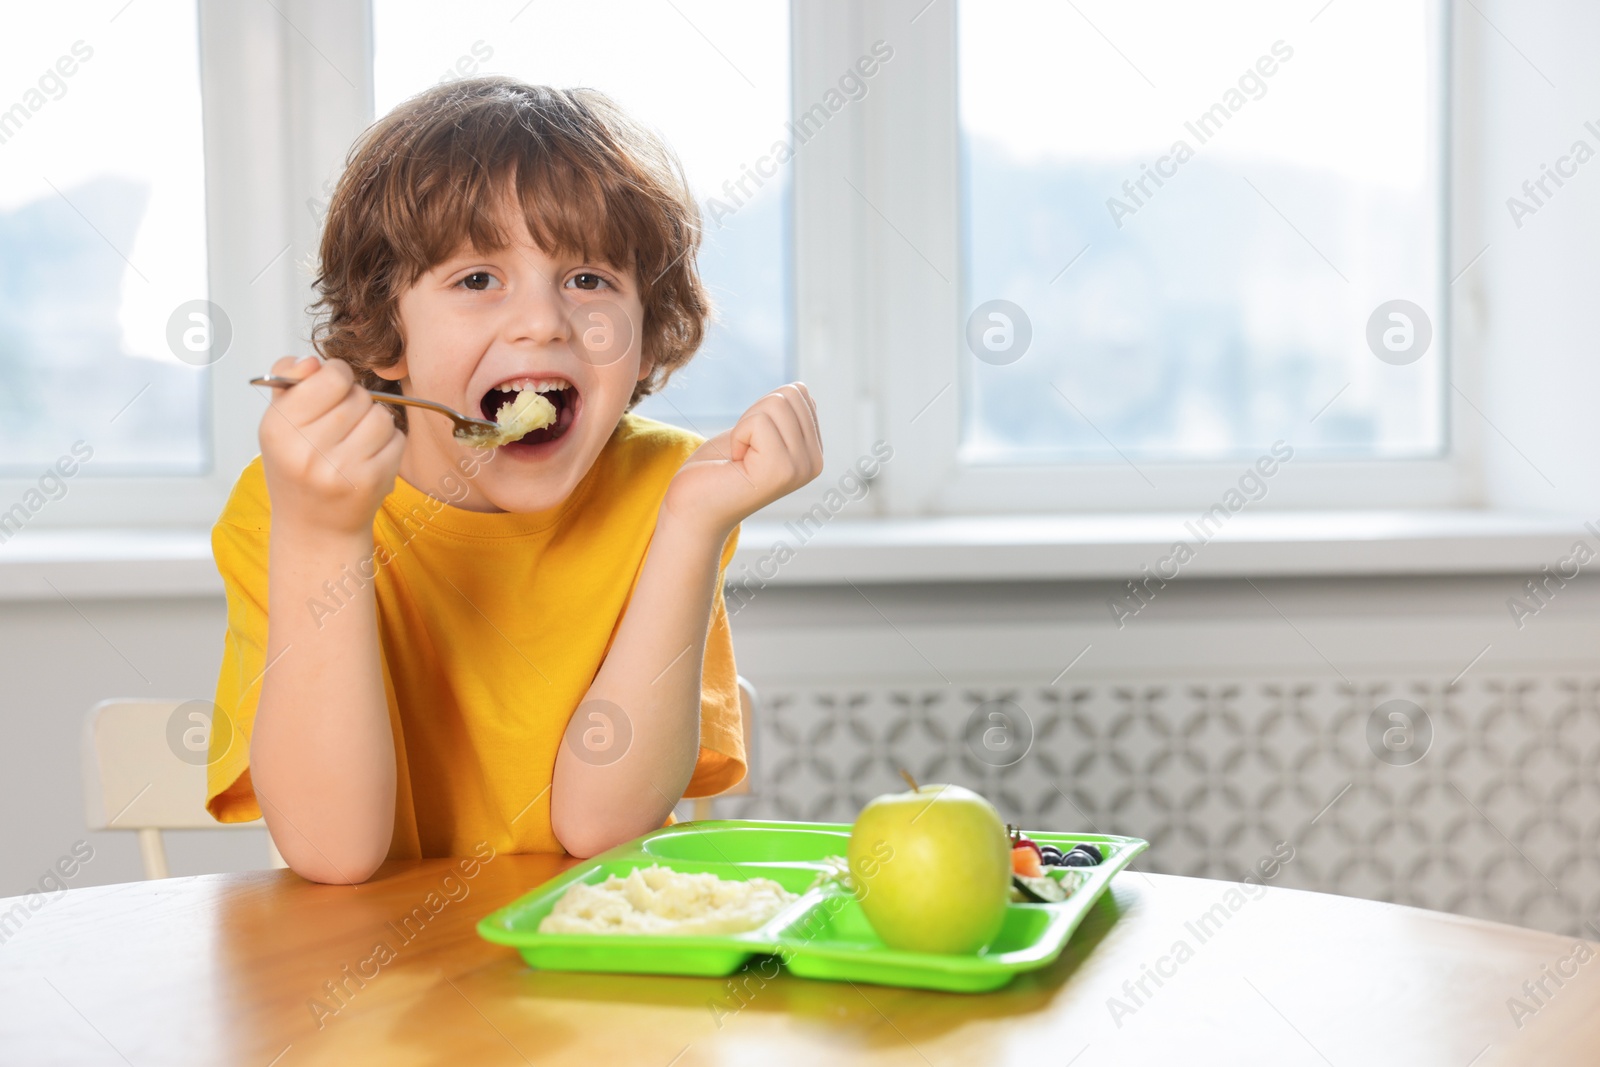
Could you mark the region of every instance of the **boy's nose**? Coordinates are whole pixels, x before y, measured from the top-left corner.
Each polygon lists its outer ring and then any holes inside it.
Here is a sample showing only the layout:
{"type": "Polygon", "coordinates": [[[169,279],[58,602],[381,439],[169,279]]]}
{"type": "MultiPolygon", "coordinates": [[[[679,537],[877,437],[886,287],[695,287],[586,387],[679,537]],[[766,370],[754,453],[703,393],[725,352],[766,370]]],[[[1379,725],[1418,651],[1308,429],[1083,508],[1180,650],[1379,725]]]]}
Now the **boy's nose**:
{"type": "Polygon", "coordinates": [[[508,343],[529,342],[541,346],[565,343],[570,340],[572,329],[569,319],[569,307],[554,285],[542,281],[536,284],[522,286],[518,294],[504,304],[505,316],[502,331],[508,343]]]}

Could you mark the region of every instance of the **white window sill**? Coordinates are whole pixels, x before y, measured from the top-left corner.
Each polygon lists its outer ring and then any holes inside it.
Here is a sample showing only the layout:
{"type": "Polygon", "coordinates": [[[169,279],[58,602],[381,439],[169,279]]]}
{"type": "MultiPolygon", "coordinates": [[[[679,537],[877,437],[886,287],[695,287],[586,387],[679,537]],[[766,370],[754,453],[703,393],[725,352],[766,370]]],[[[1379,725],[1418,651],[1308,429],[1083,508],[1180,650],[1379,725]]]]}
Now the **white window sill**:
{"type": "MultiPolygon", "coordinates": [[[[938,518],[831,522],[803,538],[796,524],[746,522],[729,580],[782,585],[903,582],[1124,579],[1156,566],[1180,539],[1196,545],[1197,535],[1184,528],[1193,515],[1089,515],[938,518]],[[781,541],[789,547],[788,561],[774,547],[781,541]]],[[[1182,577],[1248,577],[1532,573],[1569,555],[1580,538],[1600,553],[1600,537],[1584,529],[1584,517],[1477,511],[1417,511],[1409,512],[1284,512],[1235,515],[1179,569],[1182,577]]],[[[205,530],[28,530],[0,545],[0,601],[34,600],[211,597],[222,593],[205,530]]]]}
{"type": "Polygon", "coordinates": [[[222,595],[223,586],[212,559],[209,529],[46,529],[28,528],[0,545],[0,601],[208,597],[222,595]]]}
{"type": "Polygon", "coordinates": [[[746,523],[730,577],[781,585],[946,581],[1127,579],[1139,575],[1146,566],[1170,577],[1174,563],[1162,564],[1180,539],[1196,549],[1178,571],[1184,577],[1252,577],[1508,573],[1533,572],[1570,554],[1574,542],[1583,538],[1600,555],[1600,537],[1584,530],[1584,517],[1477,511],[1239,513],[1205,542],[1184,524],[1196,522],[1194,514],[961,517],[832,522],[804,538],[796,523],[746,523]],[[786,563],[774,548],[781,540],[793,551],[786,563]]]}

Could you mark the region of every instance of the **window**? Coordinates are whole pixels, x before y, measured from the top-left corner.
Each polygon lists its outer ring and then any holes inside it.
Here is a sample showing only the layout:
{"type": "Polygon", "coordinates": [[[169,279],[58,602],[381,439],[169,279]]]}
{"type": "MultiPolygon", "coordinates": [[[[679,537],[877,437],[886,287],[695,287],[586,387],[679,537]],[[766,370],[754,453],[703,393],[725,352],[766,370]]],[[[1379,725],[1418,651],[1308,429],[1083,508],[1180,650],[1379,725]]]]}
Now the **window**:
{"type": "Polygon", "coordinates": [[[886,0],[872,6],[634,0],[599,7],[501,2],[449,7],[416,0],[326,0],[311,5],[105,3],[32,13],[0,43],[0,222],[0,508],[37,499],[40,474],[83,438],[95,451],[68,495],[27,520],[34,525],[206,525],[255,448],[263,397],[246,383],[280,354],[310,351],[307,306],[321,214],[352,141],[376,113],[441,80],[481,73],[601,89],[663,134],[681,156],[707,226],[701,263],[718,315],[700,355],[642,412],[712,435],[773,386],[799,377],[817,394],[829,464],[820,480],[765,516],[782,519],[803,511],[882,441],[894,451],[851,516],[1204,509],[1277,439],[1296,452],[1260,507],[1350,508],[1461,505],[1483,500],[1482,419],[1469,409],[1477,364],[1470,338],[1455,346],[1449,292],[1487,240],[1449,211],[1452,166],[1473,178],[1474,151],[1450,164],[1449,59],[1452,28],[1443,0],[1347,0],[1299,11],[1259,0],[1223,5],[886,0]]]}
{"type": "Polygon", "coordinates": [[[1137,5],[966,2],[958,13],[965,313],[976,315],[977,358],[966,360],[960,420],[960,457],[971,464],[1187,461],[1254,457],[1279,438],[1291,442],[1299,458],[1437,458],[1446,450],[1443,260],[1444,115],[1441,14],[1436,3],[1349,2],[1307,23],[1306,13],[1271,2],[1201,5],[1166,0],[1137,5]],[[1378,317],[1392,347],[1404,347],[1407,330],[1435,334],[1421,358],[1377,358],[1366,342],[1369,318],[1392,299],[1419,306],[1427,322],[1378,317]]]}
{"type": "Polygon", "coordinates": [[[696,359],[637,410],[651,417],[692,427],[709,436],[734,421],[758,397],[792,378],[788,302],[788,171],[771,157],[774,143],[784,137],[789,107],[789,38],[787,5],[700,0],[530,7],[523,1],[462,9],[419,0],[373,0],[375,108],[382,115],[404,98],[448,78],[500,72],[534,83],[599,88],[639,119],[659,129],[683,162],[706,225],[700,265],[717,317],[696,359]]]}
{"type": "Polygon", "coordinates": [[[81,442],[93,453],[76,477],[202,474],[210,465],[208,366],[217,329],[207,299],[207,252],[196,9],[191,4],[32,5],[14,10],[0,50],[0,266],[0,476],[36,476],[81,442]]]}

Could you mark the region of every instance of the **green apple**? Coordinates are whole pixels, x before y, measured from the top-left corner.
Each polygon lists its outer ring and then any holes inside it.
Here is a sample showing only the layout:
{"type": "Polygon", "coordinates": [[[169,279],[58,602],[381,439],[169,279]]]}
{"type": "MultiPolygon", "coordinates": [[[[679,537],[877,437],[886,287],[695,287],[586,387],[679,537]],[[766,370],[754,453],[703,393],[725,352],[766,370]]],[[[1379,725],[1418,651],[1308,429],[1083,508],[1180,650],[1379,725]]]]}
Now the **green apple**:
{"type": "Polygon", "coordinates": [[[862,910],[879,937],[891,948],[934,953],[974,954],[989,944],[1001,928],[1007,906],[1011,876],[1011,856],[1006,829],[994,807],[978,793],[956,785],[923,785],[905,793],[883,795],[868,803],[853,825],[847,857],[862,910]]]}

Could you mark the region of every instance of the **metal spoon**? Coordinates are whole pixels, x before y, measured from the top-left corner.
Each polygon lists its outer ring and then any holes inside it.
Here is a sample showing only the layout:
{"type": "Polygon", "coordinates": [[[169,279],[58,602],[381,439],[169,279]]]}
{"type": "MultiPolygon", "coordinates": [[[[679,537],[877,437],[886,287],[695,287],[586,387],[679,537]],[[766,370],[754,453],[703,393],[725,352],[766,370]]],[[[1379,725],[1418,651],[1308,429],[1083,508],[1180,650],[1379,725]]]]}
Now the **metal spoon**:
{"type": "MultiPolygon", "coordinates": [[[[390,393],[374,391],[370,393],[373,400],[398,406],[410,406],[432,411],[445,416],[455,424],[454,435],[466,441],[497,435],[502,429],[497,423],[468,417],[440,403],[390,393]]],[[[271,375],[252,378],[249,384],[277,388],[290,388],[300,380],[271,375]]]]}

